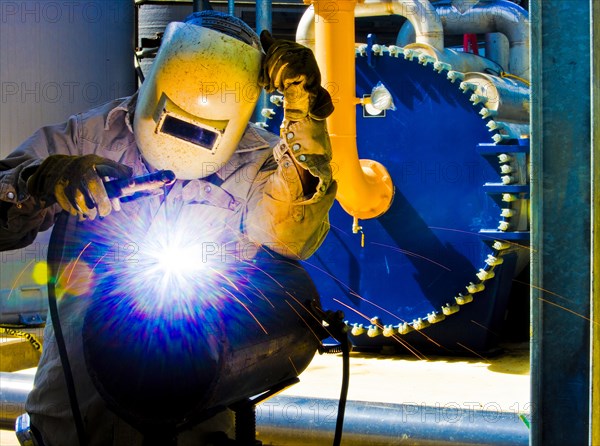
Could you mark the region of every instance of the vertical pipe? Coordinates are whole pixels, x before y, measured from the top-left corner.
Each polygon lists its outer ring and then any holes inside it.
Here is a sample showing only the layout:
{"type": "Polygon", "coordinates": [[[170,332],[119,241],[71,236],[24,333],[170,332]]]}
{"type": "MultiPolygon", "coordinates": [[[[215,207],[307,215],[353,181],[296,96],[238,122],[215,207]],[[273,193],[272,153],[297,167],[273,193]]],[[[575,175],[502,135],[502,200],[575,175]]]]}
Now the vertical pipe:
{"type": "Polygon", "coordinates": [[[337,199],[346,212],[355,218],[354,228],[359,228],[356,219],[374,218],[384,213],[391,204],[393,193],[393,184],[385,167],[376,161],[358,159],[356,135],[356,108],[359,101],[356,97],[355,60],[355,22],[354,11],[357,0],[314,0],[315,22],[315,38],[316,44],[315,53],[322,75],[322,84],[331,94],[335,109],[334,113],[328,118],[327,122],[333,153],[334,176],[338,182],[337,199]]]}
{"type": "MultiPolygon", "coordinates": [[[[592,401],[591,408],[591,444],[600,444],[600,327],[598,323],[600,319],[600,28],[592,26],[592,50],[591,55],[593,85],[591,93],[592,101],[592,135],[593,139],[592,156],[592,211],[593,215],[592,234],[593,245],[592,250],[593,254],[592,269],[592,320],[596,322],[592,326],[593,335],[592,340],[591,397],[592,401]]],[[[600,1],[591,1],[592,24],[600,24],[600,1]]]]}
{"type": "MultiPolygon", "coordinates": [[[[258,0],[256,3],[256,31],[259,35],[263,29],[272,32],[272,0],[258,0]]],[[[252,120],[256,122],[261,120],[261,111],[264,109],[269,107],[268,95],[263,91],[260,96],[255,109],[252,120]]]]}
{"type": "Polygon", "coordinates": [[[590,300],[591,266],[590,233],[591,222],[590,191],[591,186],[590,153],[591,128],[590,123],[590,0],[531,0],[532,60],[532,135],[531,226],[532,230],[531,283],[532,334],[531,345],[532,420],[531,446],[586,445],[590,443],[590,300]],[[569,43],[565,44],[565,34],[569,34],[569,43]]]}
{"type": "Polygon", "coordinates": [[[228,11],[229,15],[235,16],[235,0],[228,0],[228,11]]]}

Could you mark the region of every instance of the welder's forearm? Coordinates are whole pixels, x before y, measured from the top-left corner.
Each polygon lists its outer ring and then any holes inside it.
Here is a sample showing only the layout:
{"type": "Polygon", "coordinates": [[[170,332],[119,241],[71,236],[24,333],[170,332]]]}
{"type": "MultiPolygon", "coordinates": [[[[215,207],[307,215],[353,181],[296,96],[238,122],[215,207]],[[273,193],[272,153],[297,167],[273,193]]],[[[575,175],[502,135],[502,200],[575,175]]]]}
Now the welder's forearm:
{"type": "Polygon", "coordinates": [[[17,205],[5,202],[0,202],[0,251],[23,248],[33,243],[38,233],[47,229],[53,225],[55,213],[60,209],[54,206],[42,209],[34,200],[29,199],[22,202],[17,205]]]}
{"type": "Polygon", "coordinates": [[[251,239],[288,258],[295,259],[307,259],[316,251],[323,241],[329,230],[329,221],[328,216],[329,210],[335,198],[337,184],[333,183],[327,193],[318,200],[308,204],[296,203],[279,199],[268,193],[264,194],[262,198],[248,215],[247,232],[251,239]]]}
{"type": "Polygon", "coordinates": [[[336,185],[332,178],[331,157],[331,148],[325,121],[318,121],[308,117],[301,121],[284,123],[281,133],[282,142],[272,150],[277,167],[261,179],[258,196],[248,204],[247,233],[254,240],[289,258],[306,259],[315,252],[322,242],[329,229],[328,212],[335,198],[336,185]]]}

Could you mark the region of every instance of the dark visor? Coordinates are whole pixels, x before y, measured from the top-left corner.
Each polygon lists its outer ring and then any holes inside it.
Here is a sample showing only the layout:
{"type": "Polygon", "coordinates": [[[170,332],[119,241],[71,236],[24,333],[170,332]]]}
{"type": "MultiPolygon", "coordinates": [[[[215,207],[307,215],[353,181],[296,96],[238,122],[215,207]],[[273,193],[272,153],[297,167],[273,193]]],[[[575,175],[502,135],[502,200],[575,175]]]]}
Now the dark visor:
{"type": "Polygon", "coordinates": [[[211,151],[218,137],[218,133],[185,121],[181,120],[170,115],[166,115],[164,119],[160,130],[161,132],[189,142],[211,151]]]}

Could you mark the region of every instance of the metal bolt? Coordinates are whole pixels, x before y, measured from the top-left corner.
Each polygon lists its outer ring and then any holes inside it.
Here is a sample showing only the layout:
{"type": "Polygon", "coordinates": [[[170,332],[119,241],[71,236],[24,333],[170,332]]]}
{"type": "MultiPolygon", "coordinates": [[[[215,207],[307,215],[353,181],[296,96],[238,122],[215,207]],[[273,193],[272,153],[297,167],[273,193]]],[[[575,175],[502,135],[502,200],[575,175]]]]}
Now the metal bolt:
{"type": "Polygon", "coordinates": [[[496,274],[492,271],[491,270],[487,271],[483,269],[480,269],[478,273],[476,274],[478,278],[482,281],[488,280],[494,277],[495,275],[496,274]]]}

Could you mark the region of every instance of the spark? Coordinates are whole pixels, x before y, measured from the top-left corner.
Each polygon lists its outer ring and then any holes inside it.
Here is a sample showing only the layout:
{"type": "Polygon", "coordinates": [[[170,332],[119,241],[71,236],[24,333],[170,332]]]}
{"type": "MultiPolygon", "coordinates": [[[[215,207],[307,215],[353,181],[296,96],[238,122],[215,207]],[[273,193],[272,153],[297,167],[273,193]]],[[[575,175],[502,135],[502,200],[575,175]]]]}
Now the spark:
{"type": "MultiPolygon", "coordinates": [[[[91,244],[93,242],[88,242],[80,252],[77,257],[75,261],[72,265],[66,284],[68,285],[70,283],[72,276],[73,273],[77,264],[81,258],[83,254],[91,244]]],[[[65,271],[66,273],[66,269],[65,267],[65,271]]]]}
{"type": "MultiPolygon", "coordinates": [[[[403,340],[396,336],[391,337],[404,347],[418,359],[423,360],[421,359],[428,359],[416,349],[415,349],[407,342],[403,340]]],[[[337,302],[351,310],[355,312],[360,316],[364,318],[370,322],[370,320],[367,316],[355,309],[335,298],[332,299],[337,302]]]]}
{"type": "Polygon", "coordinates": [[[251,281],[249,281],[249,285],[253,287],[255,290],[255,291],[259,293],[263,299],[270,304],[272,308],[276,308],[275,307],[272,302],[268,299],[264,292],[260,289],[251,281]]]}
{"type": "MultiPolygon", "coordinates": [[[[488,235],[484,233],[475,232],[471,231],[466,231],[457,229],[431,226],[428,226],[429,229],[446,231],[466,234],[482,238],[486,238],[490,240],[495,240],[498,238],[491,235],[488,235]]],[[[502,242],[524,249],[528,250],[532,252],[537,252],[535,249],[528,245],[524,245],[514,242],[506,240],[502,242]]]]}
{"type": "Polygon", "coordinates": [[[488,358],[484,357],[474,350],[460,343],[461,342],[456,342],[459,346],[472,353],[487,362],[489,362],[488,358]]]}
{"type": "Polygon", "coordinates": [[[293,368],[296,375],[296,376],[300,375],[300,374],[297,369],[292,359],[288,355],[288,358],[293,368]]]}
{"type": "MultiPolygon", "coordinates": [[[[579,313],[564,306],[541,297],[537,297],[538,300],[549,304],[571,313],[576,316],[588,321],[589,322],[600,326],[600,322],[587,317],[579,313]]],[[[527,285],[532,288],[543,292],[544,293],[549,294],[558,298],[564,300],[568,302],[573,302],[573,300],[559,294],[535,285],[525,282],[514,279],[512,280],[516,282],[527,285]]]]}
{"type": "Polygon", "coordinates": [[[271,275],[261,268],[259,267],[255,264],[251,264],[251,263],[247,261],[243,261],[244,264],[246,264],[251,267],[256,269],[261,272],[268,277],[275,283],[282,288],[286,288],[284,286],[271,275]]]}
{"type": "Polygon", "coordinates": [[[572,314],[593,324],[600,325],[600,322],[596,321],[581,314],[564,306],[558,304],[543,298],[538,298],[538,300],[549,304],[559,308],[572,314]]]}
{"type": "Polygon", "coordinates": [[[208,267],[208,268],[212,273],[221,277],[233,287],[236,291],[240,291],[236,284],[235,284],[225,275],[219,271],[212,267],[208,267]]]}
{"type": "MultiPolygon", "coordinates": [[[[321,321],[309,310],[294,296],[289,292],[287,290],[286,293],[287,294],[298,303],[301,307],[305,309],[310,316],[320,325],[322,325],[322,321],[321,321]]],[[[330,337],[334,337],[331,332],[326,328],[328,327],[323,326],[323,329],[327,332],[330,337]]]]}
{"type": "MultiPolygon", "coordinates": [[[[353,293],[356,297],[368,303],[385,312],[399,320],[404,323],[407,323],[407,321],[396,315],[390,311],[359,295],[355,293],[353,293]]],[[[439,347],[441,347],[441,345],[435,341],[435,340],[424,333],[420,330],[417,332],[435,345],[439,347]]]]}
{"type": "Polygon", "coordinates": [[[492,334],[496,336],[500,336],[498,334],[491,330],[487,327],[480,323],[476,321],[471,319],[470,321],[475,324],[491,333],[492,334]]]}
{"type": "Polygon", "coordinates": [[[527,285],[532,288],[538,290],[542,291],[545,293],[550,294],[554,296],[569,302],[572,302],[572,299],[570,299],[557,293],[551,291],[535,285],[522,281],[515,279],[513,279],[513,281],[521,284],[527,285]]]}
{"type": "Polygon", "coordinates": [[[392,250],[400,252],[409,256],[421,259],[427,261],[448,271],[452,271],[451,269],[429,258],[411,251],[390,245],[375,242],[371,242],[372,244],[392,249],[392,250]]]}
{"type": "Polygon", "coordinates": [[[243,307],[250,315],[256,322],[266,335],[268,335],[268,332],[248,307],[238,298],[233,293],[228,290],[224,288],[220,288],[227,293],[243,307]]]}
{"type": "Polygon", "coordinates": [[[35,260],[36,259],[32,259],[21,271],[17,276],[14,281],[10,291],[7,297],[7,300],[9,300],[13,292],[16,288],[18,282],[27,269],[35,260]]]}
{"type": "Polygon", "coordinates": [[[304,323],[306,326],[311,332],[315,337],[319,343],[320,344],[321,344],[321,340],[317,334],[316,334],[312,328],[300,313],[292,306],[290,302],[286,299],[285,301],[304,323]]]}

